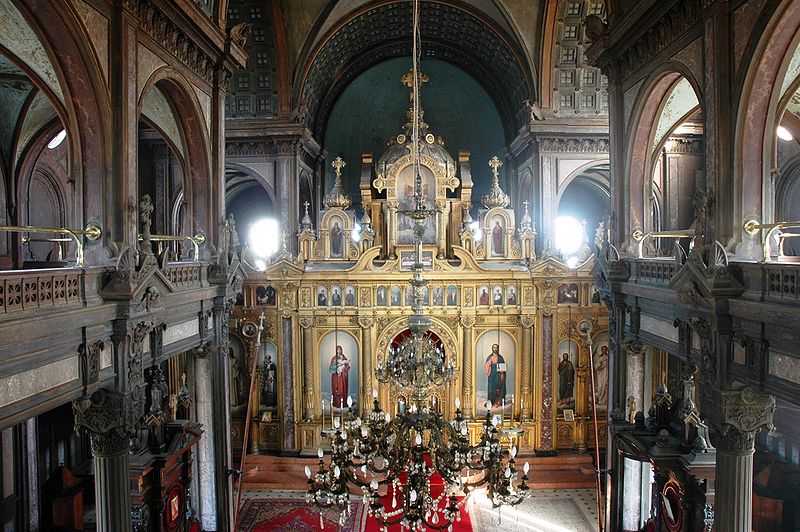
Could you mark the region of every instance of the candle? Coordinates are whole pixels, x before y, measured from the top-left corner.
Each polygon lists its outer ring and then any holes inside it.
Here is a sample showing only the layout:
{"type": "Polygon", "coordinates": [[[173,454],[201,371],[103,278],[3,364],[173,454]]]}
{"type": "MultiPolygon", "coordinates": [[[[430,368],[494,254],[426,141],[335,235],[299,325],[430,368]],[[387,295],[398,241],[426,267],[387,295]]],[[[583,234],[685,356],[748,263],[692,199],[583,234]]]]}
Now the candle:
{"type": "Polygon", "coordinates": [[[505,400],[503,397],[501,404],[501,425],[503,424],[504,414],[505,404],[505,400]]]}
{"type": "Polygon", "coordinates": [[[525,398],[521,399],[520,408],[520,420],[524,419],[523,418],[524,403],[524,399],[525,398]]]}
{"type": "Polygon", "coordinates": [[[325,406],[325,403],[324,398],[321,402],[321,406],[322,408],[321,412],[322,412],[321,418],[322,424],[321,430],[324,431],[324,424],[325,414],[324,410],[325,406]]]}
{"type": "Polygon", "coordinates": [[[513,428],[514,416],[514,405],[515,407],[514,400],[514,396],[512,393],[511,400],[511,424],[513,428]]]}
{"type": "Polygon", "coordinates": [[[334,416],[334,398],[332,394],[331,396],[330,402],[331,408],[330,407],[331,415],[331,425],[333,428],[334,416]]]}

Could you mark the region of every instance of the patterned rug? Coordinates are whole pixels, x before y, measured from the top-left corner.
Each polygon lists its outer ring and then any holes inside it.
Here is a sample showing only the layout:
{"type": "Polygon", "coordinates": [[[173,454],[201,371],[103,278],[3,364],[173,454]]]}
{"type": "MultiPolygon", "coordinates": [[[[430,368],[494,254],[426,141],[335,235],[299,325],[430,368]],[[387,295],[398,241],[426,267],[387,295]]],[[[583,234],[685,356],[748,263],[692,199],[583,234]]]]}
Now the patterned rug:
{"type": "Polygon", "coordinates": [[[322,530],[333,532],[342,532],[359,531],[363,529],[365,515],[364,508],[360,501],[355,500],[351,501],[351,512],[346,518],[344,526],[339,525],[339,511],[332,509],[323,510],[321,520],[319,511],[303,499],[294,498],[280,499],[276,498],[264,499],[252,499],[245,500],[242,508],[238,532],[305,532],[322,530]]]}

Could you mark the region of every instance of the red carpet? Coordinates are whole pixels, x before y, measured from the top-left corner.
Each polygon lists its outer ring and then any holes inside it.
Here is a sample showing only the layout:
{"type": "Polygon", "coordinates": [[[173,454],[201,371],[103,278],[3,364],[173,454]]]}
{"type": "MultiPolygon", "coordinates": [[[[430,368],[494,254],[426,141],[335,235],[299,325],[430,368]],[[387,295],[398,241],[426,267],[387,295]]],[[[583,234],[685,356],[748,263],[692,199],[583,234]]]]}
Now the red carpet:
{"type": "MultiPolygon", "coordinates": [[[[469,514],[466,510],[466,504],[460,508],[461,520],[453,523],[453,532],[472,532],[473,528],[471,523],[469,514]]],[[[441,478],[437,472],[431,478],[431,493],[433,497],[437,497],[442,493],[444,485],[441,478]]],[[[381,532],[381,527],[373,516],[368,516],[366,520],[365,532],[381,532]]],[[[380,501],[387,512],[391,512],[397,509],[392,507],[392,492],[390,488],[385,496],[381,497],[380,501]]],[[[395,525],[387,528],[388,532],[400,532],[400,525],[395,525]]],[[[445,508],[449,502],[446,497],[439,502],[439,508],[445,508]]],[[[402,497],[398,495],[397,498],[398,509],[402,506],[403,502],[402,497]]],[[[443,525],[442,515],[440,512],[439,517],[439,525],[443,525]]],[[[405,475],[400,475],[401,482],[405,480],[405,475]]],[[[436,532],[436,529],[429,529],[432,532],[436,532]]]]}
{"type": "Polygon", "coordinates": [[[339,526],[339,511],[332,509],[323,510],[324,529],[320,527],[320,517],[319,510],[302,499],[257,499],[245,501],[241,513],[238,532],[303,532],[323,530],[327,532],[348,532],[361,530],[364,508],[359,501],[352,501],[352,510],[343,527],[339,526]]]}

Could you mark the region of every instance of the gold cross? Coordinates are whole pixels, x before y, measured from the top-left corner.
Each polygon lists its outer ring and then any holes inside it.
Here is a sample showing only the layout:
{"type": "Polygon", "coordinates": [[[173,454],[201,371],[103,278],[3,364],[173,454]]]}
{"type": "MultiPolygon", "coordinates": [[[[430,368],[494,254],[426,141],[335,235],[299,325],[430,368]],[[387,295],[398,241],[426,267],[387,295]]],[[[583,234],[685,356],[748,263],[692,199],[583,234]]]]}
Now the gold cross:
{"type": "MultiPolygon", "coordinates": [[[[409,88],[413,88],[413,69],[411,69],[401,77],[401,82],[409,88]]],[[[429,79],[427,75],[421,72],[419,72],[417,76],[419,84],[425,83],[429,81],[429,79]]]]}
{"type": "Polygon", "coordinates": [[[345,162],[341,157],[337,156],[337,158],[332,161],[331,166],[334,168],[337,178],[340,177],[341,172],[342,168],[346,166],[345,162]]]}
{"type": "Polygon", "coordinates": [[[310,204],[308,201],[305,201],[303,204],[305,208],[305,214],[308,214],[308,208],[310,204]]]}
{"type": "Polygon", "coordinates": [[[498,170],[503,164],[501,160],[495,155],[490,160],[488,164],[492,169],[493,170],[493,174],[496,178],[498,175],[498,170]]]}

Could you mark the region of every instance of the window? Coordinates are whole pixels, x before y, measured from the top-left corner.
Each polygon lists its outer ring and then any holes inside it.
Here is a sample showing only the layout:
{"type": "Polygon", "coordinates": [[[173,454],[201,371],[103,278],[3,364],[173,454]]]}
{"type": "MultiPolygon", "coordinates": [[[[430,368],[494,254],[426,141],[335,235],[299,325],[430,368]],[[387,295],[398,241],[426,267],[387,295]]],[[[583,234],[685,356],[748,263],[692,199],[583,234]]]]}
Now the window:
{"type": "Polygon", "coordinates": [[[262,114],[266,113],[270,110],[271,106],[267,97],[258,97],[257,102],[257,112],[262,114]]]}
{"type": "Polygon", "coordinates": [[[245,74],[236,76],[236,85],[238,90],[245,90],[249,88],[249,75],[245,74]]]}
{"type": "Polygon", "coordinates": [[[562,94],[560,97],[560,106],[563,108],[570,108],[574,107],[574,94],[562,94]]]}
{"type": "Polygon", "coordinates": [[[257,64],[262,65],[266,65],[270,63],[270,54],[266,52],[258,52],[256,55],[256,60],[257,64]]]}
{"type": "Polygon", "coordinates": [[[569,70],[562,69],[560,72],[560,85],[573,85],[575,80],[574,70],[569,70]]]}
{"type": "Polygon", "coordinates": [[[596,74],[594,70],[589,69],[585,69],[582,73],[582,85],[587,86],[594,86],[596,82],[596,74]]]}
{"type": "Polygon", "coordinates": [[[575,48],[562,48],[561,53],[561,63],[575,63],[576,59],[576,52],[577,52],[575,48]]]}
{"type": "Polygon", "coordinates": [[[250,15],[251,19],[258,19],[262,18],[262,14],[261,9],[260,7],[253,7],[251,8],[250,9],[250,15]]]}
{"type": "Polygon", "coordinates": [[[250,102],[250,97],[241,97],[237,99],[237,113],[249,112],[251,107],[250,102]]]}
{"type": "Polygon", "coordinates": [[[587,94],[582,96],[582,104],[583,108],[588,109],[593,109],[595,106],[595,98],[594,94],[587,94]]]}
{"type": "Polygon", "coordinates": [[[564,27],[563,38],[566,39],[576,39],[578,34],[578,26],[570,24],[564,27]]]}
{"type": "Polygon", "coordinates": [[[604,8],[604,4],[602,3],[591,3],[589,9],[589,13],[594,15],[598,15],[599,16],[603,14],[604,8]]]}
{"type": "Polygon", "coordinates": [[[263,73],[259,73],[261,74],[258,74],[257,83],[257,87],[260,89],[268,89],[270,86],[270,81],[269,76],[263,73]]]}
{"type": "Polygon", "coordinates": [[[266,38],[266,34],[263,28],[255,28],[257,29],[253,29],[253,38],[255,42],[264,42],[266,38]]]}
{"type": "Polygon", "coordinates": [[[568,15],[580,15],[581,9],[581,2],[570,2],[567,4],[566,13],[568,15]]]}

